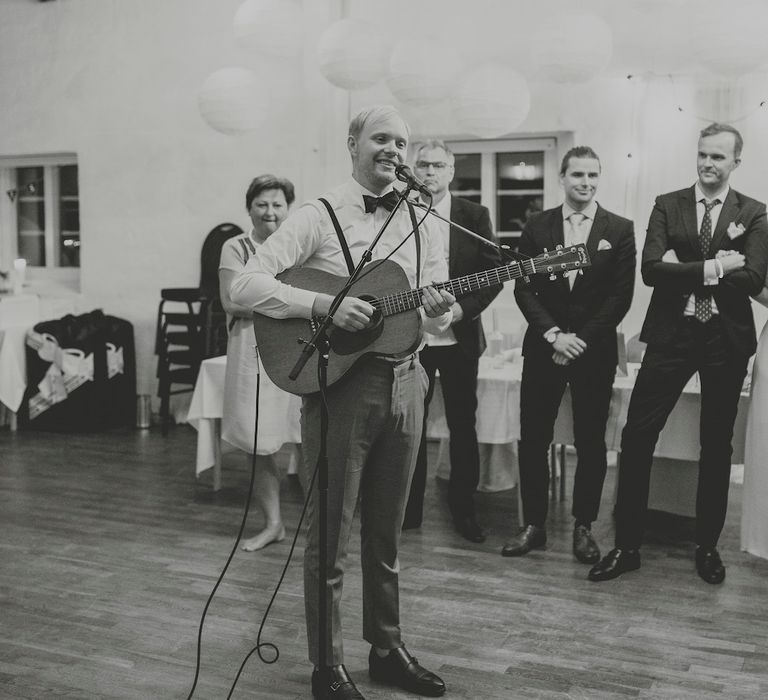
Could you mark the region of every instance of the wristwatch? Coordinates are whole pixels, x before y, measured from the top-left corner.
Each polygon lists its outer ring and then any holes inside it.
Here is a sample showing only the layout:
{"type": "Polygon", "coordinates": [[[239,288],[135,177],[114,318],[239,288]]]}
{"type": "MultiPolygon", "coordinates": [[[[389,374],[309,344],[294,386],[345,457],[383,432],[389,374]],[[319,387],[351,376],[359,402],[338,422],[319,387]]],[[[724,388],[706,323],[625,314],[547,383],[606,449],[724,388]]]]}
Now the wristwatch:
{"type": "Polygon", "coordinates": [[[550,344],[554,344],[556,340],[558,335],[558,334],[562,332],[558,329],[559,330],[554,330],[550,332],[545,336],[545,340],[550,344]]]}

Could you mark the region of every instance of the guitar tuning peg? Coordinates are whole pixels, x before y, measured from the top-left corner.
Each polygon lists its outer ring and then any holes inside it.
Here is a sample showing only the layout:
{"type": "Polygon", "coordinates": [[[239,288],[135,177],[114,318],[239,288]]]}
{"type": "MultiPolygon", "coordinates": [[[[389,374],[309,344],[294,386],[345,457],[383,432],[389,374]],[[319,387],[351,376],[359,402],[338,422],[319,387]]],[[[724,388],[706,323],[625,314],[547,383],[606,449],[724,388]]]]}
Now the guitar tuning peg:
{"type": "Polygon", "coordinates": [[[523,277],[523,278],[526,283],[530,283],[530,276],[527,275],[523,277]]]}
{"type": "Polygon", "coordinates": [[[559,245],[559,243],[556,247],[556,250],[561,250],[563,249],[563,245],[559,245]]]}
{"type": "Polygon", "coordinates": [[[549,280],[553,281],[556,280],[557,276],[554,273],[549,276],[549,280]]]}
{"type": "Polygon", "coordinates": [[[582,275],[583,277],[584,271],[583,269],[579,269],[578,272],[578,273],[581,277],[582,275]]]}
{"type": "Polygon", "coordinates": [[[546,253],[548,252],[548,250],[545,246],[545,248],[543,248],[543,252],[546,253]]]}

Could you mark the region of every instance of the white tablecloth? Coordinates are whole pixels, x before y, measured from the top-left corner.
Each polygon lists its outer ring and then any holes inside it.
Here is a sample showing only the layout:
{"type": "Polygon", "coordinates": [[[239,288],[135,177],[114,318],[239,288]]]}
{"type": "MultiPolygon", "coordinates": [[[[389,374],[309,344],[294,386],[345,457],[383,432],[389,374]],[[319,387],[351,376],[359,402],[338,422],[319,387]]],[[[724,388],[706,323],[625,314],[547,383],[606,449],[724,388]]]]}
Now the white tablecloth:
{"type": "MultiPolygon", "coordinates": [[[[481,357],[478,384],[477,430],[481,456],[480,490],[497,491],[513,487],[517,480],[517,460],[516,443],[520,436],[519,406],[522,365],[518,362],[499,362],[481,357]]],[[[649,503],[651,508],[689,515],[693,513],[699,451],[699,387],[695,377],[686,387],[661,434],[656,450],[649,503]]],[[[187,419],[198,431],[196,474],[217,464],[226,357],[219,357],[203,361],[187,419]]],[[[606,432],[607,449],[618,451],[635,376],[638,365],[629,364],[629,377],[616,377],[606,432]]],[[[438,459],[438,477],[447,478],[449,473],[448,448],[448,433],[441,390],[437,385],[430,409],[426,435],[441,441],[438,459]]],[[[554,443],[573,445],[571,396],[566,390],[555,427],[554,443]]],[[[734,463],[743,463],[748,395],[742,395],[734,433],[734,463]]]]}
{"type": "MultiPolygon", "coordinates": [[[[226,368],[226,356],[220,356],[203,361],[194,390],[186,419],[198,432],[196,462],[196,476],[213,466],[214,470],[214,489],[218,490],[220,483],[221,455],[230,452],[237,452],[237,448],[221,440],[221,420],[223,413],[223,397],[226,368]]],[[[298,455],[294,447],[288,455],[287,473],[296,473],[298,469],[298,455]]]]}

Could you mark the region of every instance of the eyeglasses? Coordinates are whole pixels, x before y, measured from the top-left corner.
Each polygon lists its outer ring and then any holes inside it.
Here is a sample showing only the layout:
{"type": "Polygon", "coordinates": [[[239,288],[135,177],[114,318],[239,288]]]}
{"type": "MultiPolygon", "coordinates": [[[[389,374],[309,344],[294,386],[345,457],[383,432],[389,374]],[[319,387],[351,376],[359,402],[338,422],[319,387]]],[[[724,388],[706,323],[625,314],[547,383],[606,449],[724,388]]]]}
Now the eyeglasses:
{"type": "Polygon", "coordinates": [[[440,161],[434,162],[420,160],[415,163],[415,167],[420,170],[427,170],[431,166],[437,171],[443,171],[448,167],[448,163],[440,161]]]}

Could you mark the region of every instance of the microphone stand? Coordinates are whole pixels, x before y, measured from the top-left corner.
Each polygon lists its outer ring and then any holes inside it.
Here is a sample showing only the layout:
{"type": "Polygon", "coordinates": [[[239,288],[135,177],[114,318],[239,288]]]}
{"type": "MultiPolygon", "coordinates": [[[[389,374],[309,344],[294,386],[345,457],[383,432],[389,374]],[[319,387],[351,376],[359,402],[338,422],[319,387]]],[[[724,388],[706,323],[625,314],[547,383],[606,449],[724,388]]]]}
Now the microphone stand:
{"type": "Polygon", "coordinates": [[[428,206],[417,200],[408,200],[412,205],[425,211],[429,214],[437,218],[468,235],[485,245],[494,248],[504,254],[508,255],[513,259],[522,261],[530,259],[530,256],[523,255],[514,250],[508,244],[500,244],[485,238],[465,227],[451,220],[440,215],[430,206],[428,206]]]}
{"type": "MultiPolygon", "coordinates": [[[[329,419],[327,405],[324,399],[320,401],[320,431],[319,453],[317,462],[319,542],[318,599],[318,671],[321,687],[326,689],[328,681],[328,659],[327,636],[328,632],[327,567],[327,522],[328,476],[327,437],[329,419]]],[[[412,188],[409,184],[400,194],[397,204],[393,208],[361,258],[358,264],[332,302],[327,315],[322,319],[309,341],[301,341],[305,344],[300,356],[288,376],[293,380],[298,376],[315,350],[318,351],[318,376],[321,396],[325,396],[327,385],[327,371],[330,349],[330,340],[328,330],[332,324],[334,314],[359,277],[364,266],[371,261],[373,250],[401,204],[407,197],[412,188]]]]}

